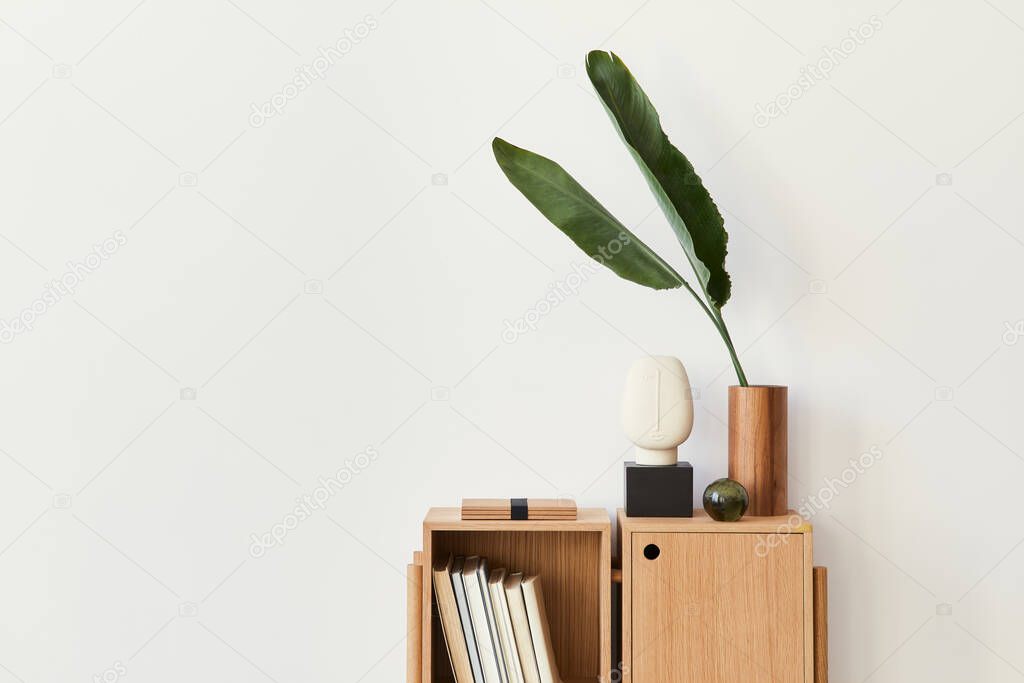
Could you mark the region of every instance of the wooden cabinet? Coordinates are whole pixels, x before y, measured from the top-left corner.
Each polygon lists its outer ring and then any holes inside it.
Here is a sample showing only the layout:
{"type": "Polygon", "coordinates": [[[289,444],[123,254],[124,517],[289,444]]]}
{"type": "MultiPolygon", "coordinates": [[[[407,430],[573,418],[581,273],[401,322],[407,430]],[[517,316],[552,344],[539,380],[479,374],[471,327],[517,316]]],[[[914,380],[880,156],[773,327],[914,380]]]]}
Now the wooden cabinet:
{"type": "Polygon", "coordinates": [[[622,563],[622,642],[623,682],[636,683],[813,683],[813,620],[812,539],[810,525],[795,517],[748,517],[736,523],[716,523],[697,511],[693,519],[629,518],[619,511],[619,550],[622,563]]]}
{"type": "Polygon", "coordinates": [[[540,576],[557,666],[565,683],[595,683],[608,680],[611,669],[611,521],[605,509],[580,509],[576,520],[554,521],[462,521],[459,508],[432,508],[423,522],[423,550],[410,567],[408,681],[420,683],[450,683],[453,679],[440,622],[437,617],[430,568],[438,558],[446,558],[449,554],[487,557],[492,568],[502,567],[540,576]]]}

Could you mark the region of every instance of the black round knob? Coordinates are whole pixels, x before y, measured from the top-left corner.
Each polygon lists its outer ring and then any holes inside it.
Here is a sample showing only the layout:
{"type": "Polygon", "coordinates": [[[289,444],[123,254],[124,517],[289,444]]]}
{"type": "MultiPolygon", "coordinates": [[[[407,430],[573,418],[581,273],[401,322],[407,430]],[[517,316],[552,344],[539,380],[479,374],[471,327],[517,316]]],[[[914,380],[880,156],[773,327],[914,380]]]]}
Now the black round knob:
{"type": "Polygon", "coordinates": [[[659,557],[660,553],[660,548],[655,544],[649,544],[644,548],[643,553],[646,558],[650,560],[654,560],[659,557]]]}

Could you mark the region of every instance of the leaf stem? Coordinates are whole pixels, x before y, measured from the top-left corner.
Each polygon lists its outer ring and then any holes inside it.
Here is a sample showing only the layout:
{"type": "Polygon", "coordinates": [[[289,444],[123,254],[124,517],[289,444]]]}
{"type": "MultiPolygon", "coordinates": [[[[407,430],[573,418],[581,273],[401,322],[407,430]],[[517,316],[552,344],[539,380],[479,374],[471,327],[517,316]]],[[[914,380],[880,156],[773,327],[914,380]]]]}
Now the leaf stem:
{"type": "Polygon", "coordinates": [[[690,292],[701,307],[711,320],[726,346],[728,351],[738,379],[739,384],[744,387],[749,386],[747,379],[741,365],[733,343],[723,319],[719,308],[715,307],[709,307],[705,302],[688,283],[684,280],[683,285],[690,292]]]}
{"type": "Polygon", "coordinates": [[[720,309],[715,308],[720,332],[729,352],[731,360],[734,366],[740,386],[745,387],[749,386],[747,379],[741,365],[732,340],[727,328],[722,317],[720,309]]]}

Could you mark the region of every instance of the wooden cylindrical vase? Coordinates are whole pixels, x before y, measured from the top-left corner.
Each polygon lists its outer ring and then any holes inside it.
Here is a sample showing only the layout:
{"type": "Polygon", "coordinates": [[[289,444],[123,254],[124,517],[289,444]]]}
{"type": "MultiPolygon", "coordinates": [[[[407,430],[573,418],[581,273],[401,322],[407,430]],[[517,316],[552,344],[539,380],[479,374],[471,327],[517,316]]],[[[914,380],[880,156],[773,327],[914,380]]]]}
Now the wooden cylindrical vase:
{"type": "Polygon", "coordinates": [[[747,514],[757,516],[785,515],[788,510],[787,481],[788,471],[787,386],[730,386],[728,395],[729,403],[729,457],[728,462],[729,478],[736,480],[746,488],[749,498],[747,514]]]}

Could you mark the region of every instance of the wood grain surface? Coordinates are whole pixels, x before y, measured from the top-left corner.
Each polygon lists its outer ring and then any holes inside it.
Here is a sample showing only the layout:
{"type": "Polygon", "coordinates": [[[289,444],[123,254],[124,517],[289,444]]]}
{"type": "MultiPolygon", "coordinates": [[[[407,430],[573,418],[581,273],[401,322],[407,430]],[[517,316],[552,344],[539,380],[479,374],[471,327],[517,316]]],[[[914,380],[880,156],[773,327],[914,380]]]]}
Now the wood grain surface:
{"type": "Polygon", "coordinates": [[[814,596],[814,683],[828,683],[828,584],[827,567],[813,567],[814,596]]]}
{"type": "Polygon", "coordinates": [[[412,563],[407,566],[408,591],[407,598],[407,681],[420,681],[422,677],[422,594],[424,579],[424,568],[422,564],[422,552],[415,552],[412,563]]]}
{"type": "Polygon", "coordinates": [[[812,683],[814,674],[813,586],[812,575],[813,536],[811,525],[794,513],[777,517],[746,517],[738,523],[715,522],[702,515],[691,519],[629,518],[619,509],[616,542],[621,565],[622,641],[623,683],[655,683],[737,681],[784,683],[812,683]],[[650,544],[658,546],[657,559],[648,559],[643,550],[650,544]]]}
{"type": "Polygon", "coordinates": [[[804,683],[803,547],[800,541],[778,546],[763,556],[755,552],[762,535],[721,534],[637,533],[632,535],[633,577],[632,632],[633,643],[632,680],[642,683],[696,681],[703,683],[804,683]],[[645,547],[652,544],[660,548],[660,555],[652,561],[643,555],[645,547]]]}
{"type": "Polygon", "coordinates": [[[784,514],[788,507],[788,389],[784,386],[752,386],[748,387],[730,386],[728,394],[729,412],[729,468],[729,478],[736,480],[746,488],[750,499],[747,515],[767,516],[784,514]]]}

